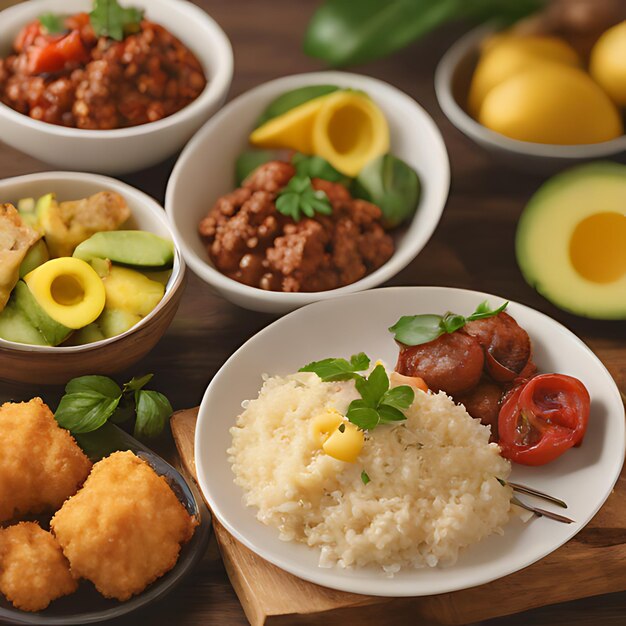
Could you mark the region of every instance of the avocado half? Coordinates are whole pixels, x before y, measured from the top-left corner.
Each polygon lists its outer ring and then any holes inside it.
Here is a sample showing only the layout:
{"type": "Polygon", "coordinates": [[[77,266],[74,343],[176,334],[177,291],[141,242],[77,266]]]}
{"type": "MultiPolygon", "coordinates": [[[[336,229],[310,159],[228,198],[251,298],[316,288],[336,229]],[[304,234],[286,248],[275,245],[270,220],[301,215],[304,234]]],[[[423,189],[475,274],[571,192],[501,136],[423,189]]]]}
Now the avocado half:
{"type": "Polygon", "coordinates": [[[558,307],[581,316],[598,319],[626,319],[626,165],[609,162],[599,162],[574,168],[552,178],[537,191],[526,207],[519,221],[516,238],[516,255],[519,266],[527,282],[558,307]]]}

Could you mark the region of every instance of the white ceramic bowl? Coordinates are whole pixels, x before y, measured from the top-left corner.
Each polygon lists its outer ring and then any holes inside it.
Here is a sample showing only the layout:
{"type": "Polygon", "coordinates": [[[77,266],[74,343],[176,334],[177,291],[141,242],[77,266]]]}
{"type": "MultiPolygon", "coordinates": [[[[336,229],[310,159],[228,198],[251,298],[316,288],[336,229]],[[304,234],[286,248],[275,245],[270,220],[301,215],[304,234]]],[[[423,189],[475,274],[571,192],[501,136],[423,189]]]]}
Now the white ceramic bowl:
{"type": "Polygon", "coordinates": [[[424,247],[438,224],[448,195],[450,176],[449,163],[443,139],[433,120],[414,100],[391,85],[369,77],[344,72],[318,72],[290,76],[271,81],[253,89],[231,102],[202,129],[183,151],[173,171],[166,193],[166,209],[186,260],[195,273],[225,298],[243,307],[264,312],[283,313],[313,302],[378,286],[402,270],[424,247]],[[391,134],[391,152],[405,161],[418,172],[422,185],[422,193],[415,218],[396,235],[396,250],[392,258],[378,270],[351,285],[330,291],[310,293],[286,293],[266,291],[242,284],[227,277],[213,267],[197,230],[198,224],[218,198],[234,188],[234,164],[239,153],[249,148],[248,136],[260,114],[271,101],[284,92],[303,86],[314,84],[332,84],[362,90],[370,95],[387,117],[391,134]]]}
{"type": "Polygon", "coordinates": [[[445,53],[437,67],[435,75],[435,87],[438,100],[443,111],[453,125],[472,140],[501,160],[523,168],[538,171],[551,171],[564,168],[590,159],[605,158],[626,152],[626,135],[610,141],[593,144],[579,145],[561,145],[543,144],[514,140],[489,129],[479,123],[465,110],[466,99],[475,67],[478,60],[480,43],[495,30],[492,26],[482,26],[470,32],[459,40],[445,53]]]}
{"type": "Polygon", "coordinates": [[[146,194],[124,183],[111,178],[92,174],[68,172],[45,172],[0,180],[0,203],[8,202],[15,203],[21,198],[38,197],[53,191],[59,200],[79,199],[101,191],[112,191],[120,193],[126,199],[132,214],[127,226],[132,229],[145,230],[175,241],[175,257],[171,276],[166,286],[164,298],[150,313],[131,329],[115,337],[79,346],[61,346],[55,347],[27,345],[0,339],[0,379],[31,383],[55,384],[67,382],[72,377],[85,374],[108,374],[125,369],[148,353],[167,329],[178,307],[185,285],[185,264],[162,207],[146,194]]]}
{"type": "MultiPolygon", "coordinates": [[[[533,358],[541,371],[568,374],[582,380],[591,394],[591,412],[584,444],[543,467],[513,466],[511,479],[564,499],[569,507],[564,513],[576,522],[567,525],[544,518],[534,518],[526,524],[514,519],[505,527],[503,535],[492,535],[462,551],[455,566],[402,570],[391,578],[375,567],[351,569],[318,567],[319,549],[279,539],[279,531],[256,520],[256,509],[244,505],[242,489],[236,485],[227,452],[232,440],[229,430],[242,410],[242,401],[257,397],[264,375],[287,375],[314,360],[330,357],[346,357],[362,351],[392,367],[399,351],[388,328],[403,315],[454,312],[467,315],[486,299],[494,306],[506,298],[467,290],[436,287],[404,287],[373,290],[308,306],[283,317],[254,336],[232,355],[212,380],[202,400],[195,436],[195,460],[199,484],[214,515],[236,539],[265,559],[299,577],[321,585],[349,592],[386,596],[415,596],[446,593],[482,584],[518,571],[551,553],[579,532],[592,518],[610,494],[624,464],[625,438],[624,408],[616,384],[602,363],[582,341],[556,321],[523,305],[511,302],[507,311],[528,331],[533,343],[533,358]]],[[[549,504],[533,502],[558,513],[563,511],[549,504]]]]}
{"type": "MultiPolygon", "coordinates": [[[[69,128],[34,120],[0,103],[0,140],[41,160],[60,168],[114,174],[131,172],[156,164],[179,150],[202,124],[218,110],[225,100],[233,76],[233,56],[229,40],[214,20],[198,7],[185,0],[124,0],[123,4],[145,8],[147,17],[164,26],[177,37],[196,55],[203,67],[208,81],[206,88],[196,100],[180,111],[159,121],[129,128],[112,130],[88,130],[69,128]]],[[[36,0],[19,4],[0,12],[0,56],[5,57],[10,51],[14,38],[22,27],[43,13],[52,12],[68,14],[90,10],[92,0],[36,0]]]]}

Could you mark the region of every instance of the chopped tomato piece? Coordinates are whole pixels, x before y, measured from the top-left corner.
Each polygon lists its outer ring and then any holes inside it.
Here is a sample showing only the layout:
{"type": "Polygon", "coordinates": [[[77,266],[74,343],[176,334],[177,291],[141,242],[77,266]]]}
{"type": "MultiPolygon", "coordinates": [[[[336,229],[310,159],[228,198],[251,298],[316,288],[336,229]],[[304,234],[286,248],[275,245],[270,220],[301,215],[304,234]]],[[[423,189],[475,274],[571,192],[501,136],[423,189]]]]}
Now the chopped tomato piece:
{"type": "Polygon", "coordinates": [[[563,454],[566,450],[581,443],[587,428],[590,406],[590,398],[587,389],[578,379],[568,376],[556,374],[545,374],[534,377],[511,392],[501,407],[498,418],[499,442],[503,456],[517,463],[534,466],[547,464],[563,454]]]}
{"type": "Polygon", "coordinates": [[[87,52],[82,42],[79,31],[74,30],[67,35],[55,41],[43,46],[34,46],[28,49],[29,70],[32,74],[51,73],[62,71],[68,63],[79,63],[87,58],[87,52]]]}
{"type": "Polygon", "coordinates": [[[20,31],[15,40],[14,47],[17,52],[21,52],[30,46],[34,44],[38,37],[43,34],[40,22],[38,20],[27,25],[20,31]]]}

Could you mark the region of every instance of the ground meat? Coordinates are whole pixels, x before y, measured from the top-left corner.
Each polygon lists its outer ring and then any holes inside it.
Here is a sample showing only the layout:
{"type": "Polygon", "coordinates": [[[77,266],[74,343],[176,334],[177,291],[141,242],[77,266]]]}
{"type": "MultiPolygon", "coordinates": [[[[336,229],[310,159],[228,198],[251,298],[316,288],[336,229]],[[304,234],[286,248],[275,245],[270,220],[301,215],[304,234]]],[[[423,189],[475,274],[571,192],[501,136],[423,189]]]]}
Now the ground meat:
{"type": "MultiPolygon", "coordinates": [[[[531,355],[531,343],[527,332],[517,324],[515,320],[505,312],[501,312],[496,316],[485,319],[468,322],[463,328],[463,332],[477,339],[485,351],[489,352],[496,361],[515,374],[519,374],[526,367],[531,355]]],[[[490,372],[494,378],[500,379],[492,367],[490,372]]],[[[489,360],[486,363],[489,368],[489,360]]]]}
{"type": "Polygon", "coordinates": [[[139,33],[127,36],[121,43],[104,37],[97,38],[85,13],[67,18],[65,23],[71,32],[78,33],[89,58],[81,62],[68,62],[61,71],[51,74],[33,74],[28,63],[32,49],[50,44],[50,37],[43,34],[38,22],[28,25],[18,36],[14,45],[14,54],[0,61],[0,100],[12,108],[35,119],[70,127],[105,130],[135,126],[162,119],[180,110],[198,97],[206,85],[206,79],[199,61],[184,45],[163,27],[145,20],[141,22],[139,33]]]}
{"type": "Polygon", "coordinates": [[[429,389],[436,391],[442,390],[451,395],[461,394],[467,392],[477,385],[481,377],[484,363],[484,355],[481,347],[477,340],[470,336],[457,332],[449,334],[444,334],[437,339],[427,343],[411,347],[403,346],[400,352],[395,370],[402,375],[420,377],[425,381],[429,389]]]}
{"type": "Polygon", "coordinates": [[[314,189],[325,192],[334,210],[330,216],[318,214],[313,218],[306,217],[297,222],[276,210],[275,201],[279,193],[295,174],[295,169],[289,162],[273,161],[258,168],[245,180],[244,186],[220,198],[199,225],[199,232],[217,269],[235,280],[267,290],[290,292],[310,292],[330,290],[359,280],[385,263],[394,252],[394,242],[380,224],[382,214],[378,207],[362,200],[353,199],[345,186],[320,179],[312,179],[314,189]]]}

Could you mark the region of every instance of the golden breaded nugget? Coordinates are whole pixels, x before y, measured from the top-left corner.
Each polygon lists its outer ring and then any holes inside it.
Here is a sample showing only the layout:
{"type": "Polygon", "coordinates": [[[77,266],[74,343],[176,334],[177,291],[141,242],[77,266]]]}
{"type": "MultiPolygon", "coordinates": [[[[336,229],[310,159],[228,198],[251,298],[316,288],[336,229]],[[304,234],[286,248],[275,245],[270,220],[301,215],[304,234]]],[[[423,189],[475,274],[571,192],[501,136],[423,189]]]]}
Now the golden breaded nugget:
{"type": "Polygon", "coordinates": [[[150,466],[131,452],[116,452],[96,464],[82,489],[65,503],[52,519],[51,528],[69,561],[74,575],[91,580],[102,595],[123,601],[140,592],[148,585],[171,569],[177,561],[181,545],[192,537],[197,522],[186,510],[163,477],[158,476],[150,466]]]}
{"type": "Polygon", "coordinates": [[[37,513],[47,510],[57,510],[65,500],[76,492],[88,475],[92,465],[90,461],[77,444],[69,432],[58,425],[51,411],[39,397],[27,403],[5,403],[0,408],[0,522],[28,513],[37,513]]]}
{"type": "Polygon", "coordinates": [[[0,591],[16,608],[26,611],[39,611],[45,609],[53,600],[76,591],[78,585],[76,580],[70,572],[69,564],[55,538],[49,533],[40,528],[38,524],[33,522],[23,522],[0,530],[0,591]]]}

